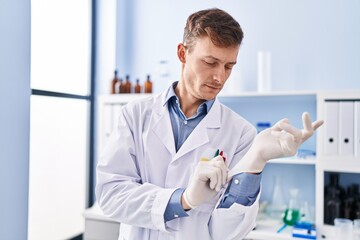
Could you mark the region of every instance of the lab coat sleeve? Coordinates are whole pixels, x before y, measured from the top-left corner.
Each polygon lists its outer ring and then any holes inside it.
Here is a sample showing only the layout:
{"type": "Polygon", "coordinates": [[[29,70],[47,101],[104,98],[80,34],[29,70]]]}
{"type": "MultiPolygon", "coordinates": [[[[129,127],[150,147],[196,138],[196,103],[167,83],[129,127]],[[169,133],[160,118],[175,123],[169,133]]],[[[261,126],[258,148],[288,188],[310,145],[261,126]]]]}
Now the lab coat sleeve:
{"type": "Polygon", "coordinates": [[[119,118],[117,127],[113,133],[105,150],[105,154],[102,156],[97,165],[97,175],[96,196],[99,204],[105,215],[122,223],[140,227],[167,231],[164,221],[164,213],[168,202],[171,196],[176,189],[167,189],[148,183],[142,183],[138,167],[135,144],[132,128],[133,120],[127,112],[126,107],[123,107],[119,118]]]}
{"type": "MultiPolygon", "coordinates": [[[[216,208],[213,212],[209,222],[209,228],[210,234],[214,240],[220,240],[241,239],[245,238],[250,231],[255,227],[256,221],[256,217],[258,212],[259,206],[259,201],[260,193],[259,193],[254,203],[249,206],[245,206],[241,204],[237,203],[232,204],[230,208],[216,208]]],[[[239,145],[238,149],[231,162],[229,167],[230,169],[238,163],[248,150],[251,146],[253,140],[256,135],[256,130],[252,126],[248,126],[244,131],[240,138],[239,145]]],[[[220,198],[218,205],[224,199],[220,198]]]]}

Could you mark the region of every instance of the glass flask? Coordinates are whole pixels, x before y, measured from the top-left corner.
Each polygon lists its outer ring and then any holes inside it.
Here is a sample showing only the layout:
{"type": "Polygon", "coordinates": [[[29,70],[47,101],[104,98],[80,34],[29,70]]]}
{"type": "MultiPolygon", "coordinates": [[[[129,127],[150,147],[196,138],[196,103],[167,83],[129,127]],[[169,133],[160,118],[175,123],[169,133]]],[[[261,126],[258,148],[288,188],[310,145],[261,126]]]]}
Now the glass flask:
{"type": "Polygon", "coordinates": [[[290,200],[288,205],[285,211],[285,214],[283,218],[283,222],[288,225],[291,226],[296,225],[294,224],[300,220],[300,209],[298,201],[298,194],[299,190],[295,188],[292,189],[290,189],[290,200]]]}
{"type": "Polygon", "coordinates": [[[286,206],[284,198],[283,191],[281,187],[281,180],[279,176],[275,176],[274,179],[274,186],[272,194],[271,202],[267,209],[267,212],[270,217],[281,220],[283,216],[285,209],[286,211],[286,206]]]}

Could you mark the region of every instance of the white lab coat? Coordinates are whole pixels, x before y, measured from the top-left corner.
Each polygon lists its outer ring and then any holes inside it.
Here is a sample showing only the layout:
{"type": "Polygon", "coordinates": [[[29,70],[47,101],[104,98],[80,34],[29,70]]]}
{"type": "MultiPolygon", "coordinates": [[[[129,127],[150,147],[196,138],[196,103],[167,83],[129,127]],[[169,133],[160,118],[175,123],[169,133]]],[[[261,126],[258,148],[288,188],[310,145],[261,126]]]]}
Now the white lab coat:
{"type": "Polygon", "coordinates": [[[255,128],[244,119],[222,104],[216,99],[209,112],[193,131],[178,151],[176,152],[168,108],[164,101],[167,92],[163,94],[132,102],[123,107],[119,117],[117,126],[111,137],[103,155],[97,166],[97,178],[96,195],[100,206],[105,214],[121,223],[121,227],[132,225],[125,231],[121,229],[119,239],[143,240],[166,239],[188,240],[197,239],[201,240],[214,239],[242,239],[253,229],[258,209],[258,199],[250,206],[244,206],[235,203],[228,209],[216,208],[221,193],[209,202],[187,212],[190,216],[172,220],[165,223],[163,216],[168,202],[173,192],[178,188],[186,188],[198,161],[208,149],[219,149],[224,151],[227,158],[226,162],[230,169],[239,161],[249,148],[256,133],[255,128]],[[125,232],[129,232],[128,236],[123,236],[125,232]]]}

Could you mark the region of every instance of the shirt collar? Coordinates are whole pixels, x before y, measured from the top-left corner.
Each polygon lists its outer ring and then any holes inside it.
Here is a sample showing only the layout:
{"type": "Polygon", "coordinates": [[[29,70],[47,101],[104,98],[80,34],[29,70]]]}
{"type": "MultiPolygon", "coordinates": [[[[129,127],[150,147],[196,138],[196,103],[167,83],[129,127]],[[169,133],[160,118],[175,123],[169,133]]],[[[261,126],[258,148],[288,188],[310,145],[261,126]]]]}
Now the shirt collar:
{"type": "MultiPolygon", "coordinates": [[[[164,99],[163,106],[167,103],[168,103],[169,100],[174,98],[179,102],[178,96],[176,95],[175,90],[176,87],[178,83],[178,81],[176,81],[168,88],[166,96],[164,99]]],[[[208,100],[201,104],[198,109],[200,109],[204,104],[206,107],[206,113],[208,113],[212,106],[215,100],[216,99],[210,99],[212,100],[208,100]]]]}

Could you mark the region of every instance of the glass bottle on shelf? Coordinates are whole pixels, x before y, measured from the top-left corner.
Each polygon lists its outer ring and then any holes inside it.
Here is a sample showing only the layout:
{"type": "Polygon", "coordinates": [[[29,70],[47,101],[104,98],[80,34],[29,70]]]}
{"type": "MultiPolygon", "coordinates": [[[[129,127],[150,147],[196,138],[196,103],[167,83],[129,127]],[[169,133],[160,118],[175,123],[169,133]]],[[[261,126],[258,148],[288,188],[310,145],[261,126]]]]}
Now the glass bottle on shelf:
{"type": "Polygon", "coordinates": [[[355,199],[353,213],[354,211],[354,219],[360,219],[360,197],[359,188],[359,184],[354,184],[354,189],[355,187],[354,192],[355,190],[354,199],[355,199]]]}
{"type": "Polygon", "coordinates": [[[333,225],[334,223],[334,219],[337,218],[343,217],[344,212],[342,200],[345,196],[345,192],[344,188],[339,185],[339,174],[337,173],[330,173],[330,182],[326,187],[325,185],[324,210],[324,223],[333,225]]]}
{"type": "Polygon", "coordinates": [[[360,200],[358,199],[355,206],[356,206],[355,209],[355,213],[356,219],[360,219],[360,200]]]}
{"type": "Polygon", "coordinates": [[[351,219],[349,220],[354,220],[356,217],[356,199],[358,195],[359,189],[359,185],[357,184],[353,184],[347,187],[347,193],[345,198],[344,199],[344,218],[351,219]]]}
{"type": "Polygon", "coordinates": [[[114,76],[111,82],[111,88],[110,92],[111,94],[115,94],[118,93],[117,88],[117,87],[119,83],[118,75],[118,71],[116,69],[114,72],[114,76]]]}
{"type": "Polygon", "coordinates": [[[144,93],[152,93],[152,83],[150,79],[150,75],[147,75],[147,78],[144,84],[144,93]]]}
{"type": "Polygon", "coordinates": [[[330,188],[326,197],[325,195],[324,214],[324,223],[327,224],[334,225],[334,219],[337,218],[341,218],[343,214],[342,213],[342,205],[341,200],[338,195],[336,189],[332,188],[331,189],[330,188]]]}
{"type": "Polygon", "coordinates": [[[131,89],[132,85],[130,80],[130,76],[128,75],[126,75],[125,88],[125,93],[131,93],[131,89]]]}
{"type": "Polygon", "coordinates": [[[139,83],[139,79],[136,79],[136,83],[134,88],[134,92],[137,93],[141,93],[141,85],[139,83]]]}
{"type": "Polygon", "coordinates": [[[124,94],[122,93],[126,93],[126,84],[122,78],[120,78],[119,91],[119,93],[124,94]]]}
{"type": "Polygon", "coordinates": [[[288,205],[285,211],[285,214],[283,218],[283,222],[287,225],[292,226],[297,222],[300,220],[300,207],[298,201],[298,195],[299,189],[293,188],[291,189],[290,190],[290,200],[288,205]]]}
{"type": "Polygon", "coordinates": [[[339,180],[340,178],[339,173],[330,173],[330,183],[326,186],[325,187],[325,196],[329,190],[330,189],[334,188],[341,199],[342,198],[343,198],[345,194],[345,190],[341,185],[340,187],[339,180]]]}

